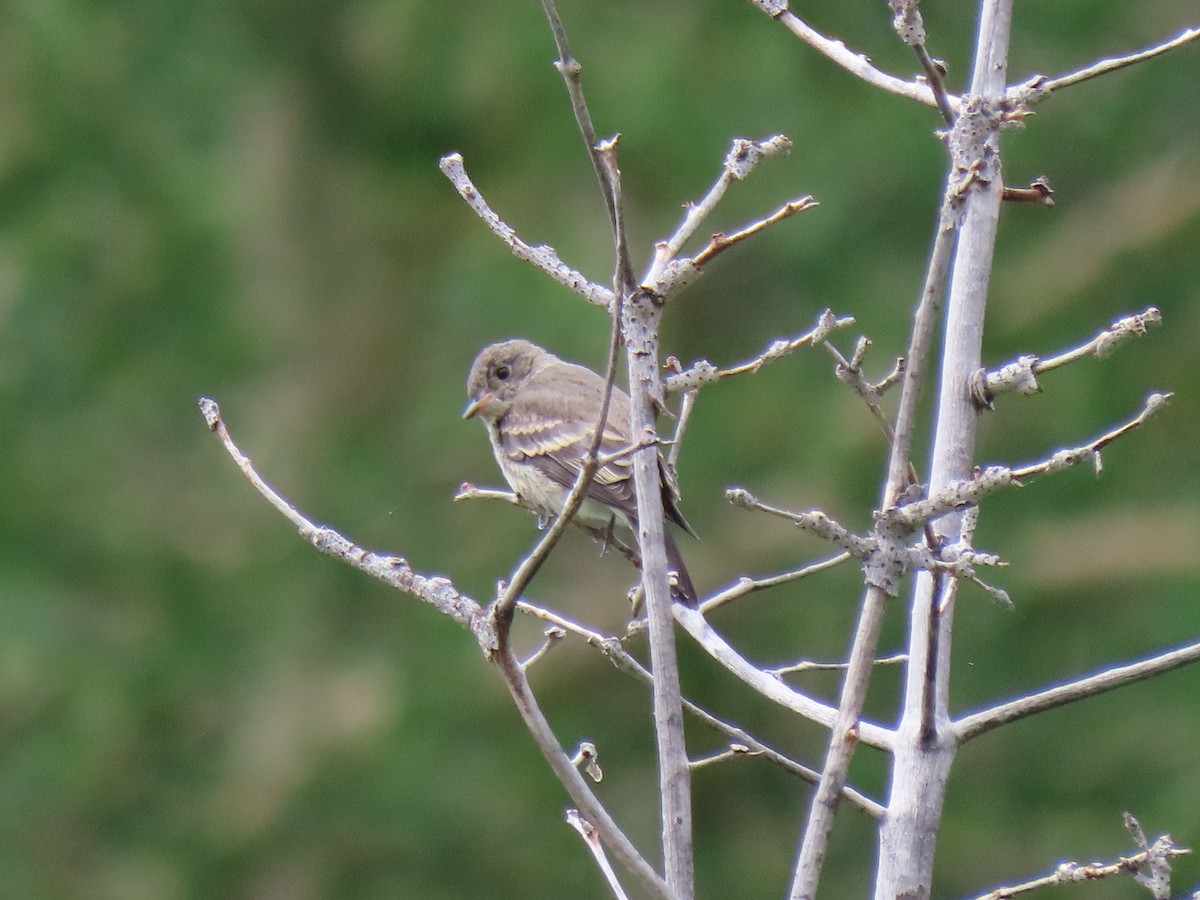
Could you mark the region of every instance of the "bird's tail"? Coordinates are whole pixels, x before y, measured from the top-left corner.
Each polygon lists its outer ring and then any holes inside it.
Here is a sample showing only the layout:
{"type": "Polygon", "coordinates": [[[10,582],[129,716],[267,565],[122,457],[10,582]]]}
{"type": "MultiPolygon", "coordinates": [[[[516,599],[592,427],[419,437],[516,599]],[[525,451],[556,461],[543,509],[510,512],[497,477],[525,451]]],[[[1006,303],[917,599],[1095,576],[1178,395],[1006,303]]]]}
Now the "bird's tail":
{"type": "Polygon", "coordinates": [[[698,600],[696,592],[677,545],[671,535],[664,532],[664,541],[668,571],[673,573],[675,584],[673,589],[678,599],[690,608],[696,608],[698,600]]]}

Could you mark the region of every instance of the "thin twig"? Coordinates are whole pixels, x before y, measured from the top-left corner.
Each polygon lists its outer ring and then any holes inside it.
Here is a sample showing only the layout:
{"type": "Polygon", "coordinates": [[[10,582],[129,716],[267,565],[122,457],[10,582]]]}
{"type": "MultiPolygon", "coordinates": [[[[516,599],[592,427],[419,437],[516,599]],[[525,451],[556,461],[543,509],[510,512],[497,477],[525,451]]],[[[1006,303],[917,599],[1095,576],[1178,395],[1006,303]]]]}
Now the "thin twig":
{"type": "Polygon", "coordinates": [[[1098,695],[1200,661],[1200,641],[1133,663],[1108,669],[1092,675],[962,717],[954,723],[954,732],[959,743],[973,739],[1003,725],[1077,701],[1098,695]]]}
{"type": "Polygon", "coordinates": [[[618,900],[628,900],[628,896],[623,889],[613,869],[608,860],[596,829],[579,814],[578,810],[571,809],[566,812],[566,820],[580,835],[591,852],[614,897],[618,900]]]}
{"type": "Polygon", "coordinates": [[[574,117],[588,152],[588,156],[597,177],[608,212],[610,222],[616,234],[619,199],[611,178],[597,152],[599,141],[582,88],[581,78],[582,66],[572,53],[564,27],[553,0],[542,0],[542,6],[550,26],[558,54],[556,68],[564,80],[570,100],[574,117]]]}
{"type": "Polygon", "coordinates": [[[763,141],[756,141],[740,138],[734,140],[724,160],[721,173],[700,203],[686,203],[684,217],[677,229],[668,239],[657,244],[653,261],[643,281],[647,285],[656,284],[661,280],[669,264],[678,257],[683,246],[703,221],[713,210],[733,181],[745,179],[762,158],[785,154],[791,150],[792,142],[784,135],[776,135],[763,141]]]}
{"type": "Polygon", "coordinates": [[[1167,900],[1170,896],[1170,859],[1192,853],[1190,849],[1175,845],[1169,834],[1162,835],[1151,845],[1147,844],[1135,819],[1126,812],[1126,825],[1134,835],[1142,851],[1127,857],[1120,857],[1113,863],[1094,862],[1086,864],[1066,862],[1059,865],[1053,873],[1020,884],[997,888],[973,900],[1006,900],[1048,886],[1095,881],[1123,874],[1129,874],[1137,881],[1150,889],[1155,900],[1167,900]]]}
{"type": "Polygon", "coordinates": [[[1187,28],[1175,37],[1145,50],[1124,56],[1107,58],[1076,72],[1051,78],[1044,75],[1039,75],[1009,89],[1006,98],[1009,105],[1017,109],[1032,106],[1057,90],[1154,58],[1200,38],[1200,28],[1187,28]]]}
{"type": "MultiPolygon", "coordinates": [[[[938,105],[930,86],[924,83],[904,81],[873,66],[866,55],[849,50],[842,41],[830,39],[816,31],[788,10],[786,0],[750,0],[753,4],[770,17],[778,21],[804,42],[833,62],[871,85],[882,89],[890,93],[934,107],[938,105]]],[[[952,107],[957,105],[958,99],[950,96],[949,101],[952,107]]]]}
{"type": "Polygon", "coordinates": [[[849,552],[843,552],[831,557],[804,567],[768,577],[755,579],[748,576],[741,577],[732,586],[714,594],[701,605],[701,611],[705,616],[724,605],[750,593],[791,582],[837,566],[853,558],[849,552]]]}
{"type": "MultiPolygon", "coordinates": [[[[825,348],[835,360],[835,374],[840,381],[849,386],[865,403],[890,445],[894,437],[893,429],[881,407],[882,386],[888,386],[894,382],[898,372],[902,371],[904,361],[899,361],[891,373],[878,383],[872,383],[866,379],[862,371],[862,361],[871,344],[870,340],[864,336],[859,339],[854,356],[851,360],[847,360],[832,342],[824,342],[825,348]]],[[[915,471],[913,471],[911,480],[915,481],[915,471]]]]}
{"type": "MultiPolygon", "coordinates": [[[[694,894],[690,777],[682,728],[681,697],[670,610],[672,602],[664,545],[663,515],[657,447],[646,447],[633,455],[633,475],[638,515],[638,537],[642,558],[642,580],[650,626],[651,650],[654,672],[654,708],[659,763],[663,851],[667,883],[682,900],[691,900],[694,894]]],[[[616,138],[598,143],[579,79],[580,65],[571,54],[564,28],[552,0],[542,0],[559,51],[559,70],[567,84],[575,116],[602,189],[608,209],[615,253],[613,320],[615,348],[618,332],[628,348],[632,418],[630,423],[631,433],[656,436],[655,413],[662,403],[661,385],[656,368],[658,316],[662,313],[637,289],[624,222],[616,138]]]]}
{"type": "MultiPolygon", "coordinates": [[[[843,671],[848,667],[846,662],[820,662],[805,660],[785,666],[767,669],[767,673],[780,678],[788,674],[794,674],[809,671],[843,671]]],[[[893,655],[875,659],[875,665],[892,665],[906,662],[909,656],[905,653],[898,653],[893,655]]]]}
{"type": "Polygon", "coordinates": [[[374,553],[360,547],[334,529],[313,523],[266,483],[258,473],[249,457],[237,447],[227,429],[216,401],[201,397],[199,405],[208,426],[216,435],[248,481],[261,495],[295,527],[301,536],[319,550],[342,561],[391,586],[427,603],[475,633],[486,652],[491,641],[491,635],[484,637],[483,608],[476,601],[457,590],[449,579],[437,576],[426,576],[413,571],[404,558],[374,553]]]}
{"type": "MultiPolygon", "coordinates": [[[[744,658],[709,624],[700,612],[676,604],[673,611],[676,620],[713,659],[748,686],[776,704],[825,727],[832,727],[837,717],[837,708],[813,698],[784,684],[744,658]]],[[[856,740],[882,750],[891,750],[894,739],[894,731],[868,720],[859,720],[857,728],[856,740]]]]}
{"type": "Polygon", "coordinates": [[[593,304],[610,310],[614,297],[612,290],[589,280],[581,273],[565,264],[559,257],[555,249],[548,245],[531,246],[522,240],[515,231],[493,211],[467,175],[461,154],[453,153],[441,159],[440,168],[472,209],[490,229],[508,245],[512,253],[518,258],[532,263],[558,282],[593,304]]]}
{"type": "Polygon", "coordinates": [[[591,787],[578,771],[556,738],[530,687],[524,671],[509,647],[505,644],[496,651],[494,657],[525,724],[554,773],[580,808],[583,815],[626,868],[640,879],[645,887],[656,897],[679,899],[623,833],[593,792],[591,787]]]}
{"type": "Polygon", "coordinates": [[[718,255],[738,243],[796,214],[820,206],[810,194],[785,203],[774,212],[762,219],[758,220],[731,234],[718,233],[714,234],[707,245],[690,259],[690,263],[697,271],[702,270],[705,265],[718,255]]]}
{"type": "Polygon", "coordinates": [[[821,313],[815,326],[808,332],[795,338],[774,340],[759,356],[742,364],[722,369],[705,360],[698,361],[685,370],[669,375],[663,385],[668,393],[696,389],[719,380],[757,372],[765,365],[781,359],[802,347],[823,343],[832,331],[855,324],[854,317],[836,317],[829,308],[821,313]]]}
{"type": "MultiPolygon", "coordinates": [[[[1142,426],[1155,414],[1165,407],[1174,394],[1151,393],[1136,415],[1085,444],[1060,450],[1045,459],[1016,468],[1001,466],[989,466],[976,472],[971,478],[950,482],[921,499],[887,510],[883,515],[896,523],[911,526],[938,519],[948,513],[964,511],[979,504],[986,497],[1002,489],[1022,486],[1023,481],[1033,477],[1054,473],[1096,458],[1103,449],[1117,439],[1142,426]]],[[[783,510],[776,514],[790,515],[783,510]]]]}
{"type": "MultiPolygon", "coordinates": [[[[468,482],[464,482],[452,499],[456,501],[476,499],[500,500],[531,512],[538,512],[527,499],[510,490],[479,488],[468,482]]],[[[582,522],[576,517],[570,521],[578,528],[586,532],[603,545],[603,550],[614,549],[629,560],[636,568],[641,566],[641,557],[637,550],[626,543],[609,528],[601,528],[582,522]]]]}
{"type": "Polygon", "coordinates": [[[1151,325],[1161,324],[1162,318],[1160,311],[1152,305],[1142,312],[1120,318],[1085,343],[1045,360],[1033,355],[1024,355],[992,372],[978,372],[972,381],[971,390],[979,403],[990,407],[995,395],[1007,391],[1015,391],[1025,394],[1032,394],[1041,390],[1036,376],[1088,357],[1100,359],[1109,355],[1119,347],[1135,338],[1144,336],[1151,325]]]}
{"type": "Polygon", "coordinates": [[[215,401],[202,397],[199,404],[209,428],[215,433],[250,483],[318,549],[337,558],[395,588],[426,602],[472,631],[483,650],[501,671],[521,714],[552,769],[571,797],[598,827],[603,839],[629,871],[638,876],[653,896],[671,900],[674,896],[662,879],[641,855],[608,814],[575,768],[555,738],[530,689],[522,666],[505,643],[501,643],[490,626],[491,618],[477,602],[458,591],[448,579],[416,574],[402,558],[371,553],[356,545],[333,529],[315,525],[262,480],[248,457],[233,443],[215,401]]]}
{"type": "Polygon", "coordinates": [[[888,0],[893,13],[893,27],[900,39],[913,49],[924,71],[926,80],[933,92],[937,107],[947,125],[953,125],[955,113],[945,89],[943,65],[931,57],[926,46],[927,35],[919,7],[919,0],[888,0]]]}
{"type": "Polygon", "coordinates": [[[544,633],[544,640],[541,646],[532,654],[521,663],[523,669],[527,671],[549,653],[553,648],[559,644],[567,633],[560,628],[552,627],[546,629],[544,633]]]}
{"type": "MultiPolygon", "coordinates": [[[[518,606],[518,610],[582,638],[585,642],[605,655],[617,669],[638,679],[648,685],[652,685],[652,675],[624,646],[620,639],[603,635],[542,607],[523,601],[518,606]]],[[[683,709],[730,742],[746,746],[755,755],[814,785],[820,776],[816,771],[786,756],[739,727],[717,716],[685,697],[683,701],[683,709]]],[[[848,786],[845,792],[845,799],[876,820],[884,814],[883,806],[848,786]]]]}

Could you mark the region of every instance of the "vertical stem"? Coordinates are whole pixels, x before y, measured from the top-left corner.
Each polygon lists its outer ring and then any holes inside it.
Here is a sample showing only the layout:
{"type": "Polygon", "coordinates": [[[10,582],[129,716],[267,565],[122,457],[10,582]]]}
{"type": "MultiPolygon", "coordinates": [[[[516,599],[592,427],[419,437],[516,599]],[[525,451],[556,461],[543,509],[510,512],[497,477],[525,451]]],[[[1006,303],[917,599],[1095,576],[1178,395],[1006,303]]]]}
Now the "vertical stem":
{"type": "MultiPolygon", "coordinates": [[[[791,888],[792,900],[801,900],[815,896],[836,812],[855,746],[851,735],[861,716],[888,597],[881,589],[872,586],[866,592],[840,696],[839,710],[817,790],[812,800],[791,888]]],[[[934,332],[935,319],[945,288],[956,229],[954,217],[944,214],[939,218],[922,294],[916,310],[881,504],[883,510],[894,505],[909,482],[911,447],[917,416],[917,403],[923,385],[934,332]]]]}
{"type": "MultiPolygon", "coordinates": [[[[672,604],[664,541],[664,523],[657,446],[646,446],[632,456],[638,512],[638,540],[642,558],[642,579],[649,623],[655,730],[658,749],[665,875],[669,886],[680,900],[690,900],[694,895],[690,771],[684,738],[681,694],[673,630],[672,604]]],[[[661,392],[657,361],[657,334],[662,308],[659,299],[639,290],[623,300],[623,327],[628,354],[630,393],[632,401],[631,433],[635,441],[656,433],[655,399],[661,392]]]]}
{"type": "MultiPolygon", "coordinates": [[[[981,13],[970,97],[965,99],[950,141],[953,166],[946,188],[947,209],[960,202],[966,205],[951,275],[929,489],[931,493],[972,474],[978,414],[969,391],[969,377],[980,365],[985,310],[1003,189],[1001,174],[997,103],[1004,93],[1012,8],[1012,0],[985,0],[981,13]]],[[[930,896],[935,845],[943,809],[946,786],[956,749],[948,712],[950,646],[955,594],[953,581],[923,572],[915,579],[910,617],[909,653],[903,710],[898,730],[887,815],[880,836],[880,858],[875,891],[876,900],[900,897],[924,900],[930,896]]],[[[939,543],[955,543],[961,535],[961,515],[955,512],[934,523],[939,543]]]]}

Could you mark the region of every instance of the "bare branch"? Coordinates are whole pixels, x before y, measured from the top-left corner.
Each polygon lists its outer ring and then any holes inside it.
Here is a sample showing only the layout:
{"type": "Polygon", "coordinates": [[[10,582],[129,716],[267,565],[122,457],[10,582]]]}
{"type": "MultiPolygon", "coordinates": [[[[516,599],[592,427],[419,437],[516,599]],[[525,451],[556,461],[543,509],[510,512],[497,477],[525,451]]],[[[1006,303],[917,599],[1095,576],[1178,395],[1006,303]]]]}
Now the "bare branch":
{"type": "Polygon", "coordinates": [[[1055,205],[1054,192],[1045,176],[1039,176],[1032,181],[1028,187],[1020,188],[1009,186],[1004,187],[1002,198],[1006,202],[1012,202],[1040,206],[1051,207],[1055,205]]]}
{"type": "Polygon", "coordinates": [[[912,527],[938,518],[952,512],[961,512],[978,505],[981,500],[993,493],[1006,487],[1020,487],[1022,480],[1059,471],[1093,459],[1112,442],[1145,424],[1152,416],[1163,409],[1173,396],[1169,393],[1153,393],[1147,397],[1141,410],[1129,420],[1085,444],[1060,450],[1044,460],[1017,468],[990,466],[978,472],[970,479],[950,482],[924,499],[918,500],[887,510],[883,515],[894,522],[912,527]]]}
{"type": "Polygon", "coordinates": [[[865,559],[878,549],[878,542],[871,538],[866,538],[856,535],[822,511],[794,512],[765,504],[744,488],[733,488],[726,491],[726,498],[731,504],[742,508],[760,511],[788,520],[798,527],[842,548],[845,552],[857,558],[865,559]]]}
{"type": "Polygon", "coordinates": [[[756,579],[746,576],[741,577],[734,585],[713,595],[701,605],[700,609],[705,616],[724,605],[750,593],[800,579],[836,566],[853,558],[849,552],[843,552],[825,560],[800,568],[769,577],[756,579]]]}
{"type": "Polygon", "coordinates": [[[563,629],[552,626],[545,630],[543,644],[529,657],[521,663],[523,669],[527,671],[535,664],[543,658],[566,637],[566,633],[563,629]]]}
{"type": "Polygon", "coordinates": [[[1200,38],[1200,28],[1193,27],[1185,30],[1175,37],[1145,50],[1129,55],[1104,59],[1082,70],[1053,78],[1043,75],[1039,75],[1009,89],[1006,98],[1009,105],[1017,109],[1029,107],[1041,101],[1055,91],[1159,56],[1200,38]]]}
{"type": "Polygon", "coordinates": [[[1153,393],[1148,396],[1140,413],[1132,419],[1081,447],[1060,451],[1044,462],[1013,470],[1013,477],[1018,480],[1032,476],[1058,471],[1099,455],[1104,448],[1114,441],[1144,424],[1155,414],[1161,411],[1172,398],[1174,394],[1169,393],[1153,393]]]}
{"type": "Polygon", "coordinates": [[[439,576],[424,576],[412,570],[406,560],[400,557],[380,555],[361,548],[332,528],[314,524],[266,483],[256,471],[251,460],[234,443],[221,416],[218,404],[209,398],[200,398],[199,405],[208,426],[216,435],[248,481],[269,503],[295,526],[301,536],[322,552],[341,560],[386,584],[425,602],[472,631],[488,652],[494,636],[489,633],[484,623],[483,608],[474,600],[458,591],[450,580],[439,576]]]}
{"type": "MultiPolygon", "coordinates": [[[[869,84],[899,96],[937,108],[938,104],[930,87],[918,81],[908,82],[884,72],[873,66],[867,55],[850,51],[843,42],[826,37],[809,26],[788,10],[786,0],[750,0],[753,4],[770,17],[777,20],[801,40],[833,62],[869,84]]],[[[958,105],[958,99],[952,97],[947,99],[952,108],[958,105]]]]}
{"type": "Polygon", "coordinates": [[[501,500],[522,508],[532,509],[526,505],[521,497],[511,490],[484,488],[480,488],[469,482],[463,482],[452,499],[456,502],[461,500],[484,499],[501,500]]]}
{"type": "Polygon", "coordinates": [[[782,339],[774,341],[757,357],[739,365],[722,370],[706,360],[699,360],[687,369],[668,376],[664,383],[665,391],[670,392],[693,390],[722,379],[757,372],[765,365],[778,360],[805,346],[821,344],[832,331],[852,325],[856,320],[852,317],[836,317],[829,308],[820,315],[816,326],[808,332],[793,339],[782,339]]]}
{"type": "MultiPolygon", "coordinates": [[[[849,386],[865,403],[890,444],[894,438],[894,433],[891,425],[881,407],[882,393],[899,379],[905,364],[903,359],[897,360],[894,370],[878,383],[872,383],[865,376],[862,370],[862,363],[872,344],[868,337],[861,336],[856,345],[855,354],[848,361],[832,343],[825,341],[824,346],[836,362],[835,374],[839,381],[849,386]]],[[[911,474],[911,481],[916,482],[916,475],[914,470],[911,474]]]]}
{"type": "Polygon", "coordinates": [[[932,58],[926,47],[927,37],[919,7],[919,0],[888,0],[893,13],[893,26],[901,40],[913,49],[924,71],[926,80],[932,89],[936,104],[946,124],[953,125],[955,113],[946,91],[943,78],[945,71],[944,64],[932,58]]]}
{"type": "Polygon", "coordinates": [[[1041,390],[1036,376],[1087,357],[1104,358],[1126,343],[1147,333],[1149,326],[1162,323],[1161,312],[1152,305],[1142,312],[1118,319],[1084,344],[1045,360],[1033,355],[1024,355],[992,372],[978,372],[972,381],[971,389],[978,402],[990,407],[996,394],[1011,390],[1030,395],[1041,390]]]}
{"type": "Polygon", "coordinates": [[[672,437],[667,459],[668,463],[673,471],[676,467],[687,425],[698,398],[698,389],[688,389],[683,391],[680,403],[680,408],[674,433],[672,437]]]}
{"type": "Polygon", "coordinates": [[[508,245],[513,255],[538,267],[553,279],[595,305],[609,310],[615,295],[610,289],[592,282],[581,273],[562,262],[554,248],[548,245],[531,246],[523,241],[491,208],[465,172],[462,155],[455,153],[442,158],[440,168],[468,204],[491,230],[508,245]]]}
{"type": "MultiPolygon", "coordinates": [[[[500,500],[531,512],[539,512],[521,496],[510,490],[480,488],[468,482],[464,482],[454,497],[454,501],[475,499],[500,500]]],[[[636,566],[641,566],[641,558],[636,549],[630,546],[613,533],[611,529],[601,529],[582,522],[577,518],[572,518],[572,524],[586,532],[603,545],[603,550],[614,549],[636,566]]]]}
{"type": "MultiPolygon", "coordinates": [[[[847,663],[841,662],[822,662],[803,660],[786,666],[767,669],[767,673],[781,679],[786,674],[794,674],[809,671],[844,671],[847,667],[847,663]]],[[[898,653],[887,657],[877,658],[874,665],[892,665],[906,662],[908,657],[907,653],[898,653]]]]}
{"type": "MultiPolygon", "coordinates": [[[[692,637],[713,659],[754,690],[781,706],[825,727],[833,727],[838,712],[834,707],[810,697],[785,685],[745,659],[712,628],[700,612],[676,604],[673,611],[676,619],[692,637]]],[[[884,750],[891,750],[895,734],[890,729],[861,719],[857,726],[856,739],[868,745],[884,750]]]]}
{"type": "Polygon", "coordinates": [[[1200,641],[1138,662],[1107,669],[1099,673],[962,717],[953,724],[957,740],[962,743],[1003,725],[1083,699],[1095,696],[1200,661],[1200,641]]]}
{"type": "Polygon", "coordinates": [[[1169,834],[1162,835],[1151,846],[1147,843],[1138,823],[1129,813],[1125,813],[1125,822],[1142,851],[1129,857],[1120,857],[1112,863],[1095,862],[1087,864],[1068,862],[1060,864],[1053,873],[1020,884],[998,888],[979,896],[974,900],[1004,900],[1048,886],[1094,881],[1128,873],[1139,883],[1148,888],[1156,900],[1170,900],[1170,859],[1189,854],[1192,850],[1175,845],[1169,834]]]}
{"type": "Polygon", "coordinates": [[[601,189],[615,241],[620,234],[619,217],[619,191],[613,175],[598,152],[599,141],[582,88],[581,76],[582,66],[572,53],[564,27],[553,0],[542,0],[542,5],[553,35],[558,55],[556,66],[565,83],[575,118],[601,189]]]}
{"type": "Polygon", "coordinates": [[[332,529],[315,525],[263,481],[248,458],[233,442],[225,426],[215,401],[203,397],[199,404],[209,428],[216,434],[250,483],[318,549],[408,594],[426,602],[471,630],[483,650],[501,671],[522,716],[551,767],[572,798],[599,827],[601,835],[623,864],[639,877],[654,896],[670,900],[674,895],[614,822],[571,763],[554,736],[530,689],[521,664],[495,632],[492,617],[475,601],[457,591],[448,579],[414,573],[403,558],[378,555],[362,549],[332,529]]]}
{"type": "Polygon", "coordinates": [[[586,818],[599,832],[604,841],[628,870],[637,876],[655,897],[674,898],[674,893],[632,844],[596,797],[558,741],[535,698],[520,663],[506,644],[496,651],[493,658],[497,663],[525,724],[554,773],[580,808],[586,818]]]}
{"type": "Polygon", "coordinates": [[[656,245],[654,259],[643,281],[643,285],[653,285],[661,281],[669,263],[677,258],[683,246],[703,221],[713,210],[733,181],[745,179],[762,158],[787,154],[793,143],[784,135],[776,135],[763,141],[755,141],[739,138],[735,139],[724,160],[722,172],[703,199],[697,204],[686,204],[684,218],[672,236],[656,245]]]}
{"type": "Polygon", "coordinates": [[[609,863],[596,829],[579,814],[578,810],[569,809],[566,814],[566,820],[580,835],[593,856],[616,900],[628,900],[628,896],[620,884],[615,872],[609,863]]]}
{"type": "MultiPolygon", "coordinates": [[[[715,233],[707,246],[690,259],[690,264],[697,271],[702,270],[705,265],[722,252],[740,242],[800,212],[817,207],[819,203],[810,195],[787,202],[767,217],[752,223],[732,234],[715,233]]],[[[655,285],[659,293],[666,292],[655,285]]]]}
{"type": "MultiPolygon", "coordinates": [[[[652,685],[652,674],[625,649],[620,639],[603,635],[541,607],[523,601],[517,605],[520,611],[540,619],[579,637],[609,658],[616,668],[638,679],[648,685],[652,685]]],[[[815,784],[819,777],[819,773],[779,752],[736,725],[718,717],[685,697],[683,701],[683,709],[732,743],[739,743],[749,748],[753,755],[761,757],[807,782],[815,784]]],[[[884,810],[877,802],[850,788],[846,788],[845,799],[875,819],[882,818],[884,810]]]]}

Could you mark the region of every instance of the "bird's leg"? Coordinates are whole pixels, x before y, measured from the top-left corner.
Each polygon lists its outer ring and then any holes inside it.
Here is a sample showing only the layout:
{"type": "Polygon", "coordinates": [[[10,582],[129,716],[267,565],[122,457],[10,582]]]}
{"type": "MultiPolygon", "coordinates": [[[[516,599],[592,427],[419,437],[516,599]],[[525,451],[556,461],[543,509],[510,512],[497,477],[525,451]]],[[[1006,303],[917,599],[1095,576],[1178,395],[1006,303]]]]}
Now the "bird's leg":
{"type": "Polygon", "coordinates": [[[602,536],[601,556],[605,555],[610,549],[615,538],[615,516],[611,516],[609,519],[602,536]]]}

